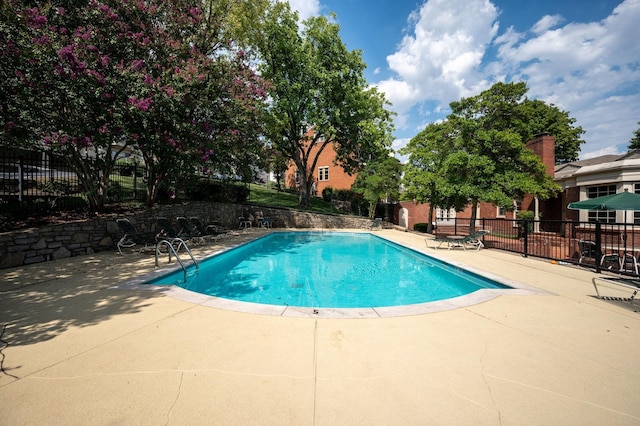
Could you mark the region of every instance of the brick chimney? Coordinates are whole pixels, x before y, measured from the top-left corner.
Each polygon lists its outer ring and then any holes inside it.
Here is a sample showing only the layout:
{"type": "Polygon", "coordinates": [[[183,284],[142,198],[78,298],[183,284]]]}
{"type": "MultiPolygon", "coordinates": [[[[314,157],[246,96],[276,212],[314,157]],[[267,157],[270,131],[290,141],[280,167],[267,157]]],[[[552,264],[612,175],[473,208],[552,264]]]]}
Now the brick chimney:
{"type": "Polygon", "coordinates": [[[542,161],[546,167],[547,174],[552,177],[554,176],[555,164],[555,137],[546,132],[535,135],[534,138],[526,143],[526,147],[532,150],[542,161]]]}

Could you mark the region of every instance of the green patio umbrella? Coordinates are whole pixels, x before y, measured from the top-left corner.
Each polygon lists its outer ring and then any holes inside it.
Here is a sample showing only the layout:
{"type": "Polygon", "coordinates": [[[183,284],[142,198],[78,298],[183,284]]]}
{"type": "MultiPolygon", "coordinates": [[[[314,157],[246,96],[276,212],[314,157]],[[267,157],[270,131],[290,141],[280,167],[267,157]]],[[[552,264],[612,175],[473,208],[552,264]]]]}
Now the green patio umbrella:
{"type": "Polygon", "coordinates": [[[625,191],[625,192],[599,197],[571,203],[568,206],[569,209],[584,210],[640,210],[640,194],[632,193],[625,191]]]}

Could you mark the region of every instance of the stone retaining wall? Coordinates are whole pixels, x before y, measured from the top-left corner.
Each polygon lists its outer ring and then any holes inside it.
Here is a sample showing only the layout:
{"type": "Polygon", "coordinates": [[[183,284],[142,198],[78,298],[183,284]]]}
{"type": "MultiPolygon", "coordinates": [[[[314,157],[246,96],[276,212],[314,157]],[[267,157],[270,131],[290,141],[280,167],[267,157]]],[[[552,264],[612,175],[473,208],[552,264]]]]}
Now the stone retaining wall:
{"type": "MultiPolygon", "coordinates": [[[[115,249],[115,243],[123,236],[115,221],[119,216],[112,216],[29,229],[0,234],[0,269],[4,269],[41,262],[94,253],[98,251],[115,249]]],[[[270,217],[275,228],[317,228],[360,229],[369,227],[372,221],[362,217],[338,215],[319,214],[286,209],[258,207],[256,206],[198,202],[158,206],[126,217],[142,232],[155,230],[155,217],[167,217],[179,229],[174,219],[179,216],[198,216],[205,222],[212,220],[218,220],[231,229],[238,227],[238,217],[252,215],[259,211],[266,217],[270,217]]]]}

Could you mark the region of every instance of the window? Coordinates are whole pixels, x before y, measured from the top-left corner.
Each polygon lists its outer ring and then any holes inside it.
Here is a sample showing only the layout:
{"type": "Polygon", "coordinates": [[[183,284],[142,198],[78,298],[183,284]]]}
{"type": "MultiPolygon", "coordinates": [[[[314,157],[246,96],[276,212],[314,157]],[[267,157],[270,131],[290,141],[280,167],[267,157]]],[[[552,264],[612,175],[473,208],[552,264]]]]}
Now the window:
{"type": "Polygon", "coordinates": [[[455,219],[456,215],[455,209],[445,209],[438,207],[436,209],[436,220],[439,221],[450,221],[455,219]]]}
{"type": "Polygon", "coordinates": [[[300,184],[300,175],[299,170],[296,170],[295,173],[295,182],[296,184],[300,184]]]}
{"type": "Polygon", "coordinates": [[[318,170],[318,180],[321,181],[328,181],[329,179],[329,167],[325,166],[326,167],[319,167],[318,170]]]}
{"type": "MultiPolygon", "coordinates": [[[[616,223],[616,212],[607,210],[590,210],[588,213],[588,222],[594,222],[598,221],[606,223],[616,223]]],[[[616,192],[616,185],[604,185],[602,186],[591,187],[587,188],[587,199],[595,198],[603,196],[615,194],[616,192]]]]}

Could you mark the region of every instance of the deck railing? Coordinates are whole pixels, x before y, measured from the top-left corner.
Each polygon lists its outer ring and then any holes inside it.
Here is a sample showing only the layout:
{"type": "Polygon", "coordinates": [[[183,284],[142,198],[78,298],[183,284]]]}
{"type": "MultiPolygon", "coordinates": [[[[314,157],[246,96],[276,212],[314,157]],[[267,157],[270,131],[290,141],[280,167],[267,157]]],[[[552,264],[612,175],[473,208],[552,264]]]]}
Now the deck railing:
{"type": "MultiPolygon", "coordinates": [[[[553,261],[570,263],[592,268],[597,272],[604,270],[630,275],[637,275],[640,263],[640,225],[624,223],[613,223],[569,221],[489,219],[476,219],[474,228],[488,230],[489,234],[483,237],[483,242],[487,248],[494,248],[522,254],[526,256],[532,256],[549,259],[553,261]]],[[[436,234],[445,235],[464,235],[470,233],[470,219],[455,219],[447,221],[437,221],[436,234]]]]}

